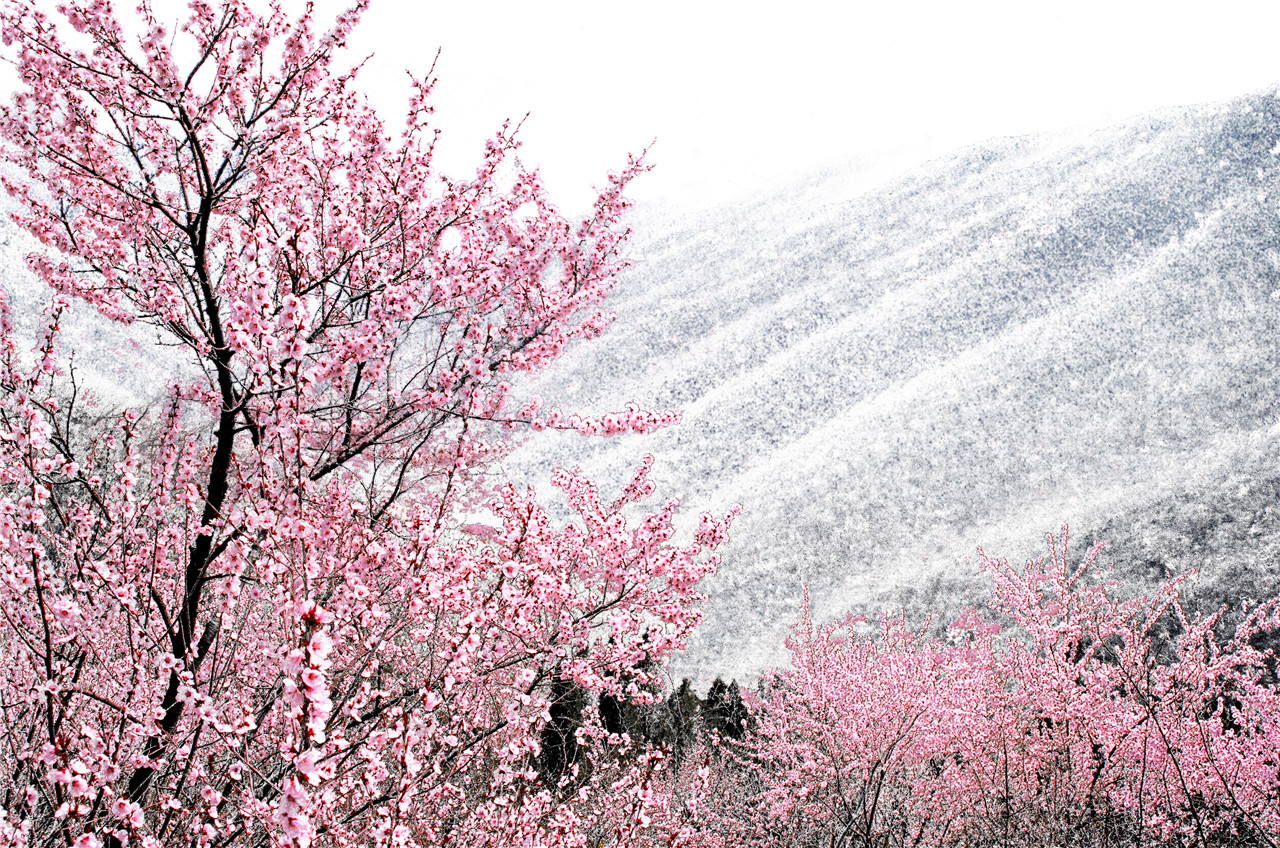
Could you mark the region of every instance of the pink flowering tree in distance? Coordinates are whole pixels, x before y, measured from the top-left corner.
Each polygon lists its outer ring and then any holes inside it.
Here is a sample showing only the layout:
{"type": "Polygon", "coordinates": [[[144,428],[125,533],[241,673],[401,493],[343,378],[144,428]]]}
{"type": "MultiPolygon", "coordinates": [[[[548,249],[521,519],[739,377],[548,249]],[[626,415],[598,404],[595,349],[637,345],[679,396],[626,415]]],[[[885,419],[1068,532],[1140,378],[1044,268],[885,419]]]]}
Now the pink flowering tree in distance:
{"type": "Polygon", "coordinates": [[[674,501],[644,515],[648,461],[614,500],[572,471],[554,476],[579,518],[559,527],[529,495],[480,476],[514,427],[566,427],[592,434],[650,431],[675,417],[631,408],[596,420],[508,403],[510,376],[547,365],[570,341],[598,336],[609,320],[599,307],[622,263],[624,188],[646,166],[634,159],[609,180],[584,220],[568,221],[549,202],[537,175],[514,161],[515,137],[503,127],[471,177],[448,179],[433,168],[428,79],[416,81],[404,127],[393,136],[332,62],[363,9],[360,4],[324,33],[272,6],[261,14],[240,0],[191,1],[189,22],[170,33],[140,5],[141,37],[128,37],[107,0],[68,2],[53,20],[40,4],[16,0],[0,24],[22,88],[0,117],[17,220],[49,248],[29,263],[55,294],[33,360],[13,338],[7,303],[0,318],[0,844],[55,845],[462,845],[633,844],[660,823],[680,824],[652,788],[664,765],[658,753],[613,757],[591,712],[575,731],[574,757],[553,774],[537,765],[553,691],[651,698],[658,664],[697,624],[698,580],[713,570],[728,525],[707,515],[686,544],[672,544],[674,501]],[[94,416],[60,362],[59,321],[71,298],[86,301],[111,320],[154,327],[187,372],[152,409],[94,416]],[[496,516],[485,525],[462,525],[485,506],[496,516]]]}
{"type": "Polygon", "coordinates": [[[1050,554],[1020,566],[983,556],[983,565],[994,580],[989,617],[971,609],[954,622],[943,640],[907,629],[902,618],[885,615],[876,629],[855,618],[818,626],[805,615],[789,641],[792,666],[765,676],[760,695],[752,699],[754,732],[706,787],[695,811],[701,823],[695,843],[703,846],[1184,845],[1267,845],[1280,842],[1280,701],[1276,692],[1276,657],[1265,645],[1280,633],[1280,601],[1193,617],[1181,609],[1179,577],[1144,595],[1126,598],[1096,574],[1097,545],[1070,563],[1065,528],[1060,538],[1049,536],[1050,554]]]}

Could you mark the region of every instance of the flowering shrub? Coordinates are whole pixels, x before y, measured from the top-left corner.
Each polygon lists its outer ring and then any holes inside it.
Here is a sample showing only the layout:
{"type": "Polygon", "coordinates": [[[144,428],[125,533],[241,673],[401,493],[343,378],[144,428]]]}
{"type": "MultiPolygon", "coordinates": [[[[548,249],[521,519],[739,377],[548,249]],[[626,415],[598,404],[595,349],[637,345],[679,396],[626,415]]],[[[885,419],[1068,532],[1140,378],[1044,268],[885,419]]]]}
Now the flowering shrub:
{"type": "Polygon", "coordinates": [[[856,619],[818,626],[805,614],[790,641],[792,668],[767,674],[753,705],[753,734],[726,770],[716,797],[721,812],[704,831],[704,844],[816,845],[1085,844],[1273,844],[1280,831],[1280,710],[1275,689],[1275,657],[1257,646],[1280,629],[1280,601],[1190,618],[1178,603],[1179,577],[1152,595],[1123,601],[1093,573],[1100,545],[1090,549],[1078,566],[1067,562],[1065,528],[1060,539],[1049,536],[1050,554],[1020,568],[983,556],[995,585],[990,609],[1009,624],[1003,628],[971,609],[953,623],[947,640],[932,640],[907,628],[901,617],[884,616],[874,636],[856,619]]]}

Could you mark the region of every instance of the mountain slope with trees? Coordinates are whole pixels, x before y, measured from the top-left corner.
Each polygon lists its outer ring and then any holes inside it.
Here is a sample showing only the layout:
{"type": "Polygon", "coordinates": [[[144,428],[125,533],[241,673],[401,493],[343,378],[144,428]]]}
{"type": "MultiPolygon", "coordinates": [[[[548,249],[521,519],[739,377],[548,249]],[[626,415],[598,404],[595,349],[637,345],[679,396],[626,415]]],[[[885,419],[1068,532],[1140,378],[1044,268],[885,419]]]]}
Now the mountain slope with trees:
{"type": "MultiPolygon", "coordinates": [[[[856,179],[836,170],[788,192],[700,216],[640,218],[637,264],[620,280],[609,344],[573,351],[530,390],[580,408],[606,408],[624,396],[685,410],[682,424],[644,443],[658,458],[653,478],[697,510],[735,501],[745,505],[732,546],[710,591],[707,617],[680,669],[704,681],[774,665],[807,583],[820,619],[852,609],[955,607],[985,597],[975,550],[979,544],[1017,556],[1035,552],[1035,539],[1067,520],[1080,536],[1110,539],[1113,562],[1171,574],[1201,566],[1196,588],[1216,597],[1229,595],[1236,568],[1253,572],[1260,591],[1273,586],[1266,560],[1280,539],[1273,511],[1280,394],[1280,100],[1269,91],[1224,104],[1169,110],[1092,132],[997,140],[930,162],[868,189],[836,193],[856,179]],[[1215,536],[1231,547],[1212,553],[1173,542],[1225,510],[1243,532],[1215,536]]],[[[640,448],[634,441],[586,444],[561,437],[532,445],[506,465],[533,480],[568,455],[594,473],[619,478],[640,448]]]]}

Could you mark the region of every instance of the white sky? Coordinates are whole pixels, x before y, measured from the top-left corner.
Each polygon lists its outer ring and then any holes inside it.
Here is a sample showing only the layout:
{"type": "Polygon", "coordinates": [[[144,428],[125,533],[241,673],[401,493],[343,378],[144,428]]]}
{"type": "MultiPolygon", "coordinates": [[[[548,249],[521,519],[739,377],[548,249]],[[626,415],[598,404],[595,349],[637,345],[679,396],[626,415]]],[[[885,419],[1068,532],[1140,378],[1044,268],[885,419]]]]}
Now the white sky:
{"type": "Polygon", "coordinates": [[[678,0],[620,3],[583,0],[434,2],[376,0],[351,43],[354,54],[374,54],[363,83],[384,112],[404,102],[403,68],[422,73],[439,47],[437,106],[444,164],[469,170],[477,162],[482,139],[504,119],[531,113],[523,131],[525,162],[539,162],[553,196],[569,208],[586,202],[589,186],[655,138],[654,171],[636,186],[636,197],[696,204],[756,190],[783,177],[844,160],[909,147],[935,153],[990,137],[1079,124],[1101,124],[1152,108],[1234,97],[1280,82],[1280,3],[1263,0],[1071,0],[840,2],[804,0],[755,4],[678,0]]]}
{"type": "MultiPolygon", "coordinates": [[[[403,70],[424,74],[439,48],[437,103],[440,163],[451,173],[466,173],[478,163],[484,139],[506,119],[525,116],[523,161],[540,165],[553,198],[570,212],[586,208],[592,184],[657,138],[650,159],[658,168],[635,185],[635,198],[698,206],[758,191],[789,177],[855,159],[892,158],[905,165],[987,137],[1082,125],[1101,125],[1151,108],[1231,98],[1280,83],[1280,2],[1261,0],[896,0],[872,4],[856,0],[794,0],[754,4],[713,0],[651,0],[623,3],[606,0],[376,0],[353,38],[349,62],[373,54],[362,74],[363,86],[393,126],[399,126],[407,91],[403,70]]],[[[174,24],[185,12],[184,0],[153,0],[157,15],[174,24]]],[[[316,0],[323,22],[349,0],[316,0]]],[[[117,0],[127,14],[132,0],[117,0]]]]}

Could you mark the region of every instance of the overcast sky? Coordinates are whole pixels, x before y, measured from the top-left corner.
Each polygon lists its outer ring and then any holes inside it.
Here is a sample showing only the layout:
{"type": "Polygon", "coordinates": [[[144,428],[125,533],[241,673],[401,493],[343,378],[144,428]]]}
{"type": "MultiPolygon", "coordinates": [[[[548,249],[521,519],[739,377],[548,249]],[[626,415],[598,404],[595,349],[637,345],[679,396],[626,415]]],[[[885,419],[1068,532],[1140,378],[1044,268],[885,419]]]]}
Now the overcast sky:
{"type": "MultiPolygon", "coordinates": [[[[585,209],[592,185],[656,139],[650,158],[657,168],[632,191],[637,199],[700,206],[756,192],[788,178],[852,160],[896,160],[900,167],[989,137],[1084,125],[1103,125],[1149,109],[1232,98],[1280,83],[1280,4],[1271,0],[895,0],[873,4],[854,0],[807,0],[754,4],[698,0],[648,0],[623,4],[606,0],[375,0],[352,41],[348,61],[371,56],[362,74],[363,86],[395,127],[406,99],[405,68],[424,75],[437,52],[439,160],[451,173],[466,173],[478,163],[485,139],[508,117],[518,121],[525,113],[523,161],[540,165],[554,199],[568,210],[585,209]]],[[[154,11],[172,25],[185,15],[185,0],[153,0],[154,11]]],[[[320,19],[332,18],[349,0],[316,0],[320,19]]],[[[284,0],[286,7],[301,8],[303,0],[284,0]]],[[[132,0],[118,0],[126,15],[132,0]]]]}
{"type": "Polygon", "coordinates": [[[469,168],[476,162],[482,139],[506,117],[530,116],[523,131],[525,161],[540,163],[551,190],[569,207],[583,202],[590,184],[656,137],[651,159],[659,166],[636,190],[639,197],[693,203],[727,198],[830,163],[907,147],[938,152],[988,137],[1115,120],[1153,108],[1234,97],[1280,82],[1280,3],[1245,0],[1126,2],[1122,0],[1024,0],[853,2],[726,3],[701,0],[649,0],[640,4],[576,0],[453,2],[374,2],[352,44],[355,54],[373,54],[363,83],[383,110],[397,109],[404,98],[403,69],[423,72],[439,48],[437,105],[445,164],[469,168]]]}

